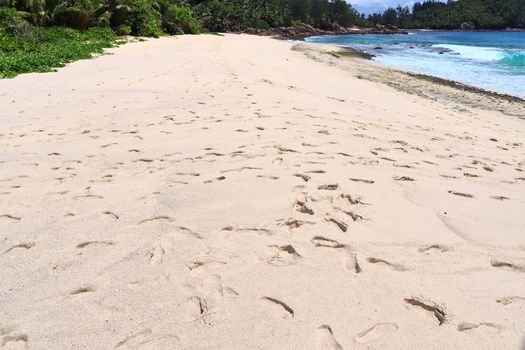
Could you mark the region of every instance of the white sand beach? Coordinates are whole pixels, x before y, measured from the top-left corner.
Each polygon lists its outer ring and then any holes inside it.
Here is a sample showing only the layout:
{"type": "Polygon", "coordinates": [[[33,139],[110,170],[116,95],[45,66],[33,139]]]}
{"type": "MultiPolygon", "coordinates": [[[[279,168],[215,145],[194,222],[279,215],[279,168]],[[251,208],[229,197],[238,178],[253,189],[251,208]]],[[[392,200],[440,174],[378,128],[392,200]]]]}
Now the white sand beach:
{"type": "MultiPolygon", "coordinates": [[[[27,74],[0,82],[0,349],[522,349],[525,336],[525,120],[518,118],[523,106],[502,102],[498,106],[487,97],[446,99],[435,94],[412,93],[370,78],[372,71],[394,81],[396,76],[371,65],[341,58],[271,38],[230,34],[171,37],[135,42],[108,51],[112,54],[73,63],[53,73],[27,74]]],[[[426,81],[428,92],[441,89],[426,81]]]]}

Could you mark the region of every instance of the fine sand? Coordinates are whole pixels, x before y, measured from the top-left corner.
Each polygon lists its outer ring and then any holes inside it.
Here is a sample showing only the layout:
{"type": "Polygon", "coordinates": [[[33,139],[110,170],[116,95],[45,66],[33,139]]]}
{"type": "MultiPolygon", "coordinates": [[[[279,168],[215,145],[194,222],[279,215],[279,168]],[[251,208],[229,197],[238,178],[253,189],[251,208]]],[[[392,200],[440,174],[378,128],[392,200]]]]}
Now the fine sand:
{"type": "Polygon", "coordinates": [[[520,104],[497,103],[481,95],[472,100],[468,92],[436,95],[436,85],[412,78],[396,91],[397,76],[390,71],[293,43],[245,35],[161,38],[128,44],[92,60],[78,61],[54,73],[23,75],[0,83],[0,349],[502,349],[521,349],[525,334],[525,120],[519,119],[520,104]]]}

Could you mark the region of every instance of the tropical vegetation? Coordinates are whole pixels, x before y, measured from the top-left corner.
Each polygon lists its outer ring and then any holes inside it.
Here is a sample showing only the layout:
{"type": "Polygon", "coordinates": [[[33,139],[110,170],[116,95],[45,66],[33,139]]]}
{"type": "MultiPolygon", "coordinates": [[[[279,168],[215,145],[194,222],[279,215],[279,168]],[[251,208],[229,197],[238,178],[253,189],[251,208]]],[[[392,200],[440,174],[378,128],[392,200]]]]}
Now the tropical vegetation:
{"type": "Polygon", "coordinates": [[[498,30],[508,28],[525,28],[525,0],[450,0],[446,3],[435,0],[429,0],[422,2],[416,2],[411,10],[407,7],[390,8],[383,12],[370,15],[367,20],[371,26],[377,24],[419,29],[425,28],[432,29],[480,29],[485,30],[494,29],[498,30]]]}
{"type": "Polygon", "coordinates": [[[26,21],[24,16],[19,14],[15,9],[0,9],[0,20],[2,24],[0,28],[0,78],[12,77],[20,73],[48,71],[72,61],[91,57],[93,53],[100,53],[105,48],[112,46],[116,41],[116,37],[112,30],[108,28],[95,27],[82,31],[60,26],[48,27],[38,27],[30,24],[26,21]]]}

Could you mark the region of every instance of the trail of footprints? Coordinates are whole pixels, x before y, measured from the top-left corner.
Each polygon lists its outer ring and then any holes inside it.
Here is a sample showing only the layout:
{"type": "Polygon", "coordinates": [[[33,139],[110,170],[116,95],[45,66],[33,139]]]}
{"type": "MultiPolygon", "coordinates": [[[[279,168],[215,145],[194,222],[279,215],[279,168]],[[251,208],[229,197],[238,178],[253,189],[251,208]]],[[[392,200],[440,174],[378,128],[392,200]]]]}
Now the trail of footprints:
{"type": "MultiPolygon", "coordinates": [[[[332,205],[331,211],[343,212],[350,218],[350,222],[363,221],[363,216],[355,213],[355,209],[345,211],[333,204],[338,198],[353,206],[367,205],[361,196],[350,195],[343,193],[339,193],[334,196],[325,196],[301,192],[297,196],[292,206],[294,211],[298,213],[298,217],[292,217],[282,221],[291,231],[299,229],[304,225],[315,225],[323,222],[335,225],[342,233],[346,233],[350,229],[348,223],[332,216],[324,216],[322,220],[315,220],[318,212],[323,213],[328,210],[317,210],[323,207],[320,203],[332,205]]],[[[340,255],[344,269],[358,275],[363,272],[362,266],[358,260],[356,251],[350,245],[326,236],[317,235],[311,238],[311,244],[317,249],[323,249],[334,252],[340,255]]],[[[408,297],[401,301],[409,308],[427,315],[428,320],[435,320],[437,325],[441,326],[449,321],[449,314],[443,306],[428,299],[417,297],[408,297]]],[[[293,245],[273,245],[269,247],[269,253],[265,259],[268,264],[278,267],[284,267],[298,263],[305,258],[293,245]]],[[[356,334],[354,338],[355,342],[364,344],[377,341],[389,336],[399,330],[400,325],[394,322],[379,322],[356,334]]],[[[503,331],[503,327],[499,324],[486,322],[478,323],[461,322],[457,324],[457,331],[461,333],[469,333],[483,332],[483,334],[496,334],[503,331]]],[[[319,349],[342,349],[341,345],[337,340],[330,326],[326,325],[320,325],[316,332],[317,345],[319,349]]],[[[388,268],[395,272],[405,272],[410,270],[406,266],[378,257],[370,256],[363,260],[371,266],[379,266],[388,268]]],[[[261,298],[274,306],[283,310],[283,317],[295,317],[295,311],[286,302],[270,297],[261,298]]],[[[453,248],[440,244],[433,244],[419,247],[417,252],[428,255],[446,253],[453,248]]],[[[520,272],[525,270],[521,265],[493,259],[492,266],[520,272]]],[[[317,185],[317,191],[336,191],[341,190],[339,184],[317,185]]],[[[501,305],[508,305],[514,302],[522,302],[525,298],[517,297],[507,297],[497,300],[501,305]]],[[[312,178],[299,174],[293,175],[308,183],[312,178]]],[[[349,180],[373,184],[373,180],[355,179],[349,180]]],[[[414,181],[410,178],[402,178],[397,181],[414,181]]]]}
{"type": "Polygon", "coordinates": [[[383,322],[381,323],[377,323],[365,330],[359,333],[354,337],[355,341],[359,343],[364,344],[376,341],[388,336],[391,334],[396,332],[400,327],[395,323],[387,322],[383,322]]]}
{"type": "MultiPolygon", "coordinates": [[[[304,238],[306,245],[278,242],[270,245],[261,254],[262,262],[276,268],[285,268],[302,263],[310,257],[311,249],[336,256],[341,262],[341,267],[354,276],[364,273],[374,273],[374,269],[386,269],[398,274],[410,271],[409,267],[381,256],[365,256],[349,243],[353,225],[370,219],[360,211],[368,204],[363,197],[344,193],[347,184],[328,183],[313,185],[326,171],[321,169],[305,170],[294,169],[288,174],[302,185],[291,206],[292,213],[289,218],[279,220],[277,224],[300,236],[303,229],[313,227],[319,232],[304,238]]],[[[185,314],[187,321],[210,327],[216,322],[222,298],[244,298],[233,286],[225,286],[219,271],[228,264],[228,260],[204,255],[184,262],[191,279],[183,288],[186,297],[185,314]]],[[[208,147],[195,154],[184,156],[181,152],[165,153],[162,158],[152,157],[136,143],[127,144],[123,151],[134,157],[128,161],[140,168],[136,176],[166,171],[166,168],[154,165],[184,163],[214,163],[220,158],[228,158],[234,161],[248,160],[269,155],[239,146],[237,150],[221,151],[208,147]]],[[[343,152],[332,154],[314,150],[319,145],[303,142],[300,147],[281,144],[270,146],[275,153],[272,162],[273,166],[286,165],[290,155],[308,157],[302,164],[321,165],[337,156],[355,164],[372,165],[387,162],[401,168],[412,169],[416,164],[404,164],[385,154],[389,149],[379,146],[369,152],[374,156],[353,155],[343,152]]],[[[170,180],[172,184],[185,185],[196,183],[208,184],[218,182],[226,183],[237,174],[251,174],[262,179],[275,180],[279,177],[260,173],[261,167],[235,166],[219,169],[213,174],[197,171],[177,171],[170,180]]],[[[411,311],[424,313],[432,323],[441,326],[451,321],[445,306],[424,298],[410,296],[399,301],[411,311]]],[[[123,338],[113,348],[129,348],[146,344],[161,344],[163,340],[179,340],[175,335],[159,333],[147,328],[123,338]]],[[[394,322],[377,322],[355,334],[354,341],[362,344],[377,341],[392,335],[404,326],[394,322]]],[[[54,178],[62,186],[76,176],[74,166],[81,166],[84,161],[67,159],[65,154],[51,150],[46,156],[62,163],[54,163],[51,170],[57,174],[54,178]]],[[[275,311],[277,316],[288,321],[300,318],[302,312],[289,302],[273,295],[260,295],[258,301],[262,306],[275,311]]],[[[151,243],[146,250],[146,259],[153,270],[158,268],[172,258],[173,242],[162,238],[151,243]]],[[[200,241],[205,240],[207,236],[180,225],[169,215],[159,215],[144,218],[136,222],[137,226],[167,225],[186,237],[200,241]]],[[[331,325],[323,324],[312,331],[317,349],[338,350],[343,349],[331,325]]],[[[496,165],[489,161],[472,160],[472,164],[464,164],[457,169],[463,176],[473,180],[498,170],[496,165]]],[[[457,331],[466,334],[480,332],[496,334],[504,330],[499,324],[488,322],[473,323],[461,322],[456,325],[457,331]]],[[[27,345],[30,340],[28,335],[13,328],[0,324],[0,347],[18,343],[27,345]]],[[[108,142],[103,140],[102,129],[86,129],[79,134],[96,141],[101,152],[110,152],[124,146],[121,142],[108,142]]],[[[194,124],[202,120],[191,110],[188,117],[166,115],[158,125],[164,127],[194,124]]],[[[13,244],[0,253],[0,258],[16,254],[32,254],[39,242],[25,241],[13,244]]],[[[118,249],[118,242],[110,240],[85,240],[73,247],[79,251],[91,249],[118,249]]],[[[490,267],[516,273],[525,273],[525,266],[509,259],[492,259],[490,267]]],[[[220,231],[225,234],[252,233],[272,236],[272,228],[226,226],[220,231]]],[[[109,132],[138,141],[147,136],[136,131],[142,127],[155,126],[135,124],[121,130],[114,129],[109,132]]],[[[429,149],[411,145],[401,140],[391,140],[392,150],[399,153],[425,152],[429,149]]],[[[419,253],[427,255],[448,253],[453,248],[440,244],[433,244],[417,248],[419,253]]],[[[71,297],[81,297],[97,293],[97,286],[86,284],[66,292],[71,297]]],[[[370,132],[368,124],[356,120],[353,137],[377,140],[370,132]]],[[[94,183],[115,182],[111,169],[120,169],[124,163],[110,165],[98,178],[89,181],[94,183]]],[[[525,296],[503,296],[496,302],[503,307],[525,303],[525,296]]],[[[90,192],[89,186],[83,194],[74,194],[73,199],[78,201],[105,200],[103,196],[90,192]]],[[[23,216],[16,213],[1,213],[0,221],[15,225],[23,221],[23,216]]],[[[349,184],[373,186],[377,180],[349,176],[349,184]]],[[[316,125],[319,136],[336,134],[337,130],[321,122],[316,125]]],[[[472,194],[451,189],[448,193],[468,200],[477,198],[472,194]]],[[[402,175],[393,178],[397,183],[408,183],[418,182],[413,176],[402,175]]],[[[106,153],[85,155],[91,162],[108,158],[106,153]]],[[[119,213],[108,210],[102,213],[110,220],[121,220],[119,213]]],[[[458,156],[444,149],[443,155],[435,155],[437,159],[453,159],[458,156]]],[[[161,192],[153,192],[136,200],[142,201],[159,196],[161,192]]],[[[445,135],[450,138],[466,140],[472,137],[467,135],[445,135]]],[[[258,138],[267,128],[258,125],[255,129],[258,138]]],[[[240,133],[250,133],[255,131],[246,127],[236,129],[240,133]]],[[[502,201],[510,200],[506,196],[494,195],[492,199],[502,201]]],[[[513,183],[525,182],[525,176],[512,178],[513,183]]],[[[64,196],[71,192],[61,189],[55,193],[64,196]]],[[[209,121],[220,123],[221,119],[210,116],[209,121]]],[[[294,126],[289,125],[278,129],[290,131],[294,126]]],[[[15,190],[21,186],[14,182],[10,188],[15,190]]],[[[518,147],[508,143],[500,147],[518,147]]],[[[517,164],[516,169],[524,168],[524,164],[517,164]]],[[[161,129],[158,134],[171,132],[161,129]]],[[[456,178],[456,174],[443,177],[456,178]]],[[[439,165],[428,160],[429,165],[439,165]]],[[[66,136],[62,132],[54,136],[66,136]]],[[[310,115],[316,119],[324,117],[310,115]]],[[[20,178],[7,181],[20,181],[20,178]]],[[[495,137],[492,142],[499,143],[495,137]]]]}
{"type": "MultiPolygon", "coordinates": [[[[353,223],[366,219],[359,213],[359,208],[369,205],[362,196],[352,195],[342,192],[339,184],[329,183],[316,186],[314,192],[307,192],[305,188],[297,194],[292,206],[293,210],[297,215],[281,220],[280,224],[293,231],[309,226],[324,227],[330,225],[346,237],[350,237],[353,223]]],[[[220,298],[238,298],[239,294],[234,288],[223,286],[222,277],[214,272],[225,266],[228,262],[208,257],[201,257],[187,263],[187,267],[194,279],[193,283],[185,286],[186,300],[185,312],[187,320],[207,326],[213,326],[216,321],[215,316],[220,310],[220,298]]],[[[310,243],[315,248],[340,255],[342,268],[354,274],[363,273],[364,262],[368,270],[374,266],[388,268],[395,272],[407,272],[408,268],[398,263],[374,256],[358,259],[358,253],[349,243],[343,243],[327,234],[311,236],[310,243]]],[[[307,257],[291,244],[276,244],[269,246],[263,258],[267,264],[281,268],[299,263],[307,257]]],[[[411,296],[401,301],[410,308],[423,311],[440,326],[448,321],[447,312],[444,307],[431,301],[411,296]]],[[[357,333],[354,338],[355,342],[364,344],[380,340],[398,331],[400,327],[396,322],[379,322],[357,333]]],[[[260,297],[260,303],[267,306],[283,319],[291,319],[297,316],[296,311],[290,304],[273,296],[266,295],[260,297]]],[[[343,349],[330,326],[321,324],[315,332],[315,340],[319,349],[343,349]]],[[[487,322],[475,323],[464,322],[457,324],[457,332],[475,334],[480,331],[495,334],[503,331],[503,327],[499,324],[487,322]]],[[[149,263],[154,267],[162,264],[166,256],[172,249],[172,243],[167,240],[160,240],[152,245],[148,253],[149,263]]],[[[204,239],[202,235],[182,226],[176,225],[175,220],[168,216],[161,215],[143,219],[136,224],[140,226],[161,223],[173,224],[174,228],[195,239],[204,239]]],[[[114,346],[120,348],[142,339],[163,339],[177,336],[165,335],[156,335],[149,329],[124,339],[114,346]]],[[[516,272],[525,272],[525,267],[509,261],[493,259],[490,266],[516,272]]],[[[452,248],[439,244],[418,247],[419,252],[423,254],[444,254],[452,248]]],[[[87,241],[77,244],[76,248],[81,250],[91,247],[111,247],[117,242],[109,241],[87,241]]],[[[0,340],[2,345],[12,342],[28,342],[28,335],[5,333],[0,340]]],[[[262,232],[270,234],[271,230],[266,228],[234,227],[224,227],[223,232],[262,232]]],[[[86,285],[68,292],[71,297],[75,297],[96,292],[96,286],[86,285]]],[[[313,177],[325,172],[313,170],[304,172],[310,174],[292,174],[302,182],[309,183],[313,177]]],[[[15,245],[1,253],[4,255],[16,250],[29,250],[35,246],[34,241],[15,245]]],[[[498,303],[503,306],[524,301],[523,297],[511,296],[499,299],[498,303]]],[[[350,178],[349,181],[373,185],[376,181],[365,179],[350,178]]],[[[225,173],[234,171],[259,170],[258,168],[242,167],[223,171],[225,173]]],[[[181,172],[176,175],[197,178],[202,174],[181,172]]],[[[4,213],[3,218],[19,222],[21,218],[4,213]]],[[[110,211],[102,213],[118,221],[120,216],[110,211]]],[[[407,178],[400,178],[396,181],[413,181],[407,178]]],[[[292,152],[288,149],[280,149],[281,152],[292,152]]],[[[95,196],[88,193],[84,198],[95,196]]],[[[223,176],[216,180],[224,180],[223,176]]]]}

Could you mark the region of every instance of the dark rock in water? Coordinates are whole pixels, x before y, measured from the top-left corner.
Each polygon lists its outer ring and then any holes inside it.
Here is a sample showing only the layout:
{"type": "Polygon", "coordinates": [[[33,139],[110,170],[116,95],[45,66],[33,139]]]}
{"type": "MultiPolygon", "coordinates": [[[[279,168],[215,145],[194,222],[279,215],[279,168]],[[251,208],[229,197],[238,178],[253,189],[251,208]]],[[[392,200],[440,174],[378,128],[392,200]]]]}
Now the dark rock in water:
{"type": "Polygon", "coordinates": [[[441,55],[446,53],[450,53],[454,52],[452,50],[447,48],[433,47],[428,47],[427,49],[430,51],[441,55]]]}
{"type": "Polygon", "coordinates": [[[342,57],[340,56],[347,57],[355,57],[364,59],[368,60],[372,60],[376,56],[365,51],[363,51],[351,48],[342,48],[341,51],[337,52],[332,52],[331,55],[337,58],[342,57]]]}
{"type": "Polygon", "coordinates": [[[376,50],[381,50],[384,48],[380,46],[377,46],[373,48],[376,50]]]}

